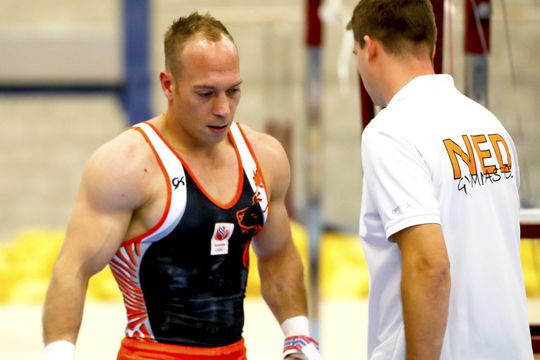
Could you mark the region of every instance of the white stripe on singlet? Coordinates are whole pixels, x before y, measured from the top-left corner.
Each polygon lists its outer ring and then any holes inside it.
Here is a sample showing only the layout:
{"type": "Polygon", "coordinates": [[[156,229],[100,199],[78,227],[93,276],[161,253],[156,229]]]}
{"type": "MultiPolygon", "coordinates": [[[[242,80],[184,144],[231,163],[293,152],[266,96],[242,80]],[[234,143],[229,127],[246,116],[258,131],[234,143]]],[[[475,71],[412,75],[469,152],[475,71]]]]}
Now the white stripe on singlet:
{"type": "Polygon", "coordinates": [[[152,233],[142,239],[142,243],[150,244],[163,238],[169,234],[179,223],[184,213],[186,206],[187,195],[186,188],[186,181],[184,168],[181,162],[178,158],[151,126],[143,122],[133,126],[142,130],[146,135],[162,163],[166,173],[167,181],[169,181],[171,188],[171,192],[170,207],[165,220],[161,226],[152,233]]]}
{"type": "Polygon", "coordinates": [[[245,174],[246,174],[252,189],[255,194],[257,194],[260,201],[259,204],[263,213],[263,223],[265,223],[268,215],[268,197],[264,182],[258,183],[256,182],[257,178],[262,181],[263,178],[261,169],[257,169],[257,164],[254,155],[250,150],[237,122],[233,122],[231,125],[230,130],[241,158],[245,174]],[[259,170],[259,176],[257,177],[255,175],[259,170]]]}

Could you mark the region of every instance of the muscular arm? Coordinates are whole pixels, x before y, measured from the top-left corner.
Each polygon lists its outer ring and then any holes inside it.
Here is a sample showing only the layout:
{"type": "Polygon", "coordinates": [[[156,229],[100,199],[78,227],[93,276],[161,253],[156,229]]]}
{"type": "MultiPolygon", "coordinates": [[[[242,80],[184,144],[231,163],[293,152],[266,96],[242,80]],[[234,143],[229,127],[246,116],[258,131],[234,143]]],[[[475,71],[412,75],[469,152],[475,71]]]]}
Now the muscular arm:
{"type": "Polygon", "coordinates": [[[407,359],[411,360],[416,359],[439,359],[442,347],[447,322],[450,286],[450,267],[444,240],[440,225],[436,224],[425,224],[408,228],[396,233],[393,237],[399,246],[402,254],[402,273],[401,288],[405,329],[407,359]]]}
{"type": "Polygon", "coordinates": [[[97,151],[89,161],[84,172],[78,197],[68,225],[64,242],[55,266],[44,304],[43,321],[43,335],[45,344],[59,340],[66,340],[75,344],[81,322],[88,281],[92,275],[99,271],[109,262],[124,238],[133,211],[143,199],[132,188],[137,185],[127,177],[122,167],[126,168],[124,161],[128,153],[124,147],[109,143],[97,151]]]}
{"type": "Polygon", "coordinates": [[[279,208],[272,204],[272,209],[263,233],[254,240],[254,250],[258,257],[258,268],[261,281],[261,291],[264,299],[272,311],[279,323],[294,316],[307,315],[307,306],[306,293],[304,285],[303,268],[298,252],[292,240],[289,221],[285,207],[279,208]]]}
{"type": "Polygon", "coordinates": [[[303,268],[299,254],[292,240],[290,223],[285,204],[285,198],[290,181],[290,170],[288,161],[284,150],[276,140],[265,135],[260,135],[263,139],[257,139],[257,154],[261,163],[270,194],[270,206],[267,221],[263,229],[253,241],[254,250],[258,258],[258,268],[261,281],[261,293],[279,323],[294,316],[301,315],[307,315],[307,306],[306,293],[304,285],[303,268]]]}

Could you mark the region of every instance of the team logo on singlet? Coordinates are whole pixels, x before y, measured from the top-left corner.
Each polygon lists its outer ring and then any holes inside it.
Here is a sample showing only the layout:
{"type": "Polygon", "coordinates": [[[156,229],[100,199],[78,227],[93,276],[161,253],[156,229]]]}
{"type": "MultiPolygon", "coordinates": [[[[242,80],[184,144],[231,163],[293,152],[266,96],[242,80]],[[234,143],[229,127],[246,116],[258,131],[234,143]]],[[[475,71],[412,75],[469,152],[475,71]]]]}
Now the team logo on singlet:
{"type": "Polygon", "coordinates": [[[216,223],[215,226],[213,235],[211,241],[211,248],[210,255],[224,255],[228,253],[228,248],[229,242],[228,242],[233,233],[234,227],[234,223],[216,223]]]}

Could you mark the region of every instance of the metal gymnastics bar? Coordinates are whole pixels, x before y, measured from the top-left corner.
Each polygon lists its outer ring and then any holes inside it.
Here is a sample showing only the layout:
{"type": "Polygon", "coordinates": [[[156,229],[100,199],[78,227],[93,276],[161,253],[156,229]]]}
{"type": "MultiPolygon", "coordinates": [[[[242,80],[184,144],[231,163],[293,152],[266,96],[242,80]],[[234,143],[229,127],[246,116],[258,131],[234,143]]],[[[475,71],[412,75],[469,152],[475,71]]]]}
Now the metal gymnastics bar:
{"type": "Polygon", "coordinates": [[[321,105],[322,101],[322,30],[323,24],[319,16],[319,10],[322,0],[307,0],[306,7],[306,44],[308,51],[307,100],[306,155],[306,181],[307,199],[306,208],[308,236],[309,280],[310,329],[313,338],[319,338],[319,262],[320,242],[322,230],[320,205],[322,189],[322,131],[321,127],[322,117],[321,105]]]}

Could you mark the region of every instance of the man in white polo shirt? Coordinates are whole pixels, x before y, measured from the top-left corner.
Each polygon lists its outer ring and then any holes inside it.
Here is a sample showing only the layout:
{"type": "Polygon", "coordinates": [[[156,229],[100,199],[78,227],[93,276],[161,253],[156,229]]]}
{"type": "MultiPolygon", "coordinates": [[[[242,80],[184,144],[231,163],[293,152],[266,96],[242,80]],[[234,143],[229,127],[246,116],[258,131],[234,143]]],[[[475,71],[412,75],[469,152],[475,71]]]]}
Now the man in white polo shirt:
{"type": "Polygon", "coordinates": [[[432,64],[436,34],[433,12],[429,0],[360,0],[347,27],[354,33],[358,70],[373,102],[383,108],[365,130],[362,139],[362,157],[364,176],[360,230],[370,274],[369,338],[368,345],[369,359],[468,359],[532,359],[525,293],[519,253],[519,172],[517,154],[511,137],[493,114],[457,91],[450,75],[435,75],[432,64]]]}

